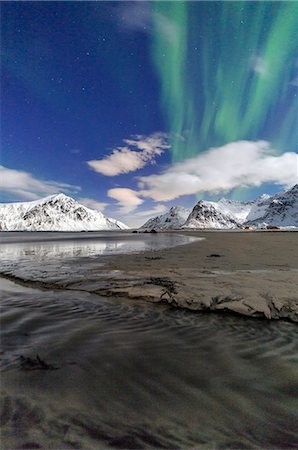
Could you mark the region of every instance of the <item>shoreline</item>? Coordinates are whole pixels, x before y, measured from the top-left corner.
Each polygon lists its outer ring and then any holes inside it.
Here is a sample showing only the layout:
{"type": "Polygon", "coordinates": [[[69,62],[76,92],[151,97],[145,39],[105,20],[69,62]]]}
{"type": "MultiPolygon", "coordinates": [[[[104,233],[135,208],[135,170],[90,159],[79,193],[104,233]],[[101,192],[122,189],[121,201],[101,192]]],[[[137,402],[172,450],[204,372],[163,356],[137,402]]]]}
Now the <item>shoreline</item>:
{"type": "MultiPolygon", "coordinates": [[[[195,311],[214,311],[229,312],[251,317],[259,317],[267,319],[285,319],[298,322],[298,297],[296,292],[297,266],[297,246],[295,234],[281,231],[277,232],[255,233],[251,231],[238,232],[190,231],[181,231],[163,232],[167,233],[181,234],[199,239],[192,242],[174,247],[128,254],[107,255],[93,259],[94,266],[90,272],[74,280],[70,280],[65,277],[47,282],[46,277],[42,279],[28,280],[6,273],[0,275],[25,286],[37,287],[43,289],[58,289],[84,291],[107,297],[119,297],[136,300],[143,300],[155,303],[167,303],[172,306],[195,311]]],[[[80,260],[80,267],[85,262],[80,260]]],[[[77,270],[74,263],[73,271],[77,270]]]]}
{"type": "Polygon", "coordinates": [[[297,271],[297,246],[296,235],[291,233],[271,233],[237,232],[181,231],[180,233],[205,239],[179,247],[153,252],[149,255],[139,255],[134,261],[131,256],[120,255],[116,262],[113,258],[104,268],[117,269],[128,277],[133,277],[143,281],[136,286],[129,285],[124,291],[116,286],[111,289],[111,295],[121,293],[133,298],[141,296],[155,302],[164,301],[175,306],[196,311],[219,311],[236,313],[247,316],[274,319],[286,318],[293,321],[298,321],[298,297],[296,289],[297,271]],[[164,279],[163,288],[158,287],[160,276],[164,279]],[[166,288],[166,282],[174,284],[172,288],[166,288]],[[149,283],[148,278],[147,272],[151,273],[149,283]]]}

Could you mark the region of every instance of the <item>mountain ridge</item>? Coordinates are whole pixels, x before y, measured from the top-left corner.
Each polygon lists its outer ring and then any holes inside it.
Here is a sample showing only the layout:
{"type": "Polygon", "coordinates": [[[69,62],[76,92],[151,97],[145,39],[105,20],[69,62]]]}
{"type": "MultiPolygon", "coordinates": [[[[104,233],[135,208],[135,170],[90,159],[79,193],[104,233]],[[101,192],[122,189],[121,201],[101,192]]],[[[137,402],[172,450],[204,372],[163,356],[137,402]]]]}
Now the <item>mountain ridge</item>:
{"type": "Polygon", "coordinates": [[[268,226],[289,227],[298,227],[298,183],[291,188],[280,192],[272,196],[264,194],[254,200],[245,202],[229,200],[223,198],[216,202],[200,200],[192,209],[185,222],[177,227],[175,221],[171,221],[171,211],[174,207],[162,215],[149,219],[141,228],[172,229],[234,229],[246,227],[250,227],[263,228],[268,226]],[[167,228],[163,226],[167,217],[167,228]]]}
{"type": "Polygon", "coordinates": [[[121,230],[129,228],[125,224],[115,219],[109,218],[105,216],[99,211],[93,210],[81,204],[72,198],[60,192],[59,194],[51,195],[41,199],[28,202],[4,203],[0,205],[0,231],[89,231],[112,230],[121,230]]]}
{"type": "Polygon", "coordinates": [[[167,229],[178,228],[184,224],[191,211],[191,208],[185,208],[178,205],[171,207],[169,211],[165,213],[150,219],[141,227],[144,228],[152,228],[167,229]]]}
{"type": "MultiPolygon", "coordinates": [[[[223,198],[216,202],[201,200],[191,209],[180,206],[173,206],[165,213],[147,220],[141,229],[155,229],[159,230],[182,229],[238,229],[248,227],[261,228],[272,227],[298,227],[298,183],[291,188],[280,192],[272,196],[265,194],[253,200],[245,202],[230,200],[223,198]]],[[[0,205],[0,231],[85,231],[118,230],[129,229],[126,225],[115,219],[104,216],[102,212],[88,208],[67,195],[60,193],[37,200],[26,202],[4,203],[0,205]]]]}

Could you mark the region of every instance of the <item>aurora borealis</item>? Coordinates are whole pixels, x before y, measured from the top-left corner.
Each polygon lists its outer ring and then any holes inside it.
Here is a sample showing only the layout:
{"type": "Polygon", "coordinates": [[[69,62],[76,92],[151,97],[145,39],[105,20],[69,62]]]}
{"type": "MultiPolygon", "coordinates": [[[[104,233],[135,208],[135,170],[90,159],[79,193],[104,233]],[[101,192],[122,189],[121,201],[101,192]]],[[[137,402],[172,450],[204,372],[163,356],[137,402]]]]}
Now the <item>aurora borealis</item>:
{"type": "Polygon", "coordinates": [[[198,196],[211,199],[223,195],[231,198],[248,199],[264,192],[273,193],[285,186],[287,178],[293,180],[293,173],[287,172],[297,147],[298,23],[297,2],[229,2],[164,1],[100,2],[4,2],[2,6],[2,142],[1,163],[7,170],[2,178],[2,201],[33,199],[58,189],[105,210],[107,214],[122,219],[123,210],[144,216],[152,211],[161,211],[175,203],[191,206],[198,196]],[[201,173],[202,161],[212,161],[208,155],[215,148],[219,167],[225,167],[226,175],[216,177],[222,184],[209,182],[215,168],[203,165],[205,173],[201,173]],[[236,158],[235,167],[240,167],[243,160],[255,165],[243,172],[242,180],[231,183],[229,170],[236,158]],[[174,197],[169,191],[178,178],[181,188],[174,197]],[[265,167],[261,176],[253,176],[254,166],[265,167]],[[280,176],[272,175],[278,165],[284,168],[280,176]],[[268,155],[285,155],[283,159],[268,160],[268,155]],[[231,161],[222,160],[231,150],[231,161]],[[242,154],[250,150],[254,156],[242,154]],[[187,162],[190,157],[194,168],[187,162]]]}
{"type": "Polygon", "coordinates": [[[280,129],[284,128],[284,138],[294,150],[297,138],[294,122],[297,117],[297,100],[294,87],[291,83],[297,70],[297,11],[297,4],[293,2],[222,2],[210,2],[199,4],[191,2],[152,2],[154,26],[152,55],[162,86],[162,107],[165,112],[169,126],[174,135],[184,136],[186,142],[174,138],[173,147],[173,161],[182,160],[212,146],[222,145],[229,142],[244,139],[265,138],[280,144],[280,129]],[[168,26],[168,32],[162,32],[162,25],[168,26]],[[278,121],[278,128],[273,125],[278,121]]]}

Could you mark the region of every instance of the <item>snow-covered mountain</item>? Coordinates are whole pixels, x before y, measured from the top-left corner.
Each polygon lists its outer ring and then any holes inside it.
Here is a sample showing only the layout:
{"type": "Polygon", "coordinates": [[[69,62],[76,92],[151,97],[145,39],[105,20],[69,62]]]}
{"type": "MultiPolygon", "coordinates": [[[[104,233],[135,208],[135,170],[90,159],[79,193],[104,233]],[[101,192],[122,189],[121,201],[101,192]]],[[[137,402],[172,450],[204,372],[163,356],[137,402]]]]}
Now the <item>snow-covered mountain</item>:
{"type": "Polygon", "coordinates": [[[227,229],[240,228],[244,226],[266,227],[267,226],[290,227],[298,227],[298,185],[288,190],[272,196],[265,194],[253,201],[245,202],[228,200],[223,198],[217,202],[213,202],[200,200],[186,218],[187,210],[181,207],[172,207],[167,213],[149,220],[144,224],[142,228],[168,229],[190,228],[209,229],[227,229]],[[184,215],[180,215],[178,220],[176,220],[177,211],[184,210],[184,215]]]}
{"type": "Polygon", "coordinates": [[[212,228],[217,229],[229,229],[238,228],[239,224],[240,223],[236,221],[235,217],[230,214],[229,211],[223,213],[223,208],[217,206],[215,202],[209,202],[200,200],[195,206],[186,221],[181,228],[195,228],[208,229],[212,228]]]}
{"type": "Polygon", "coordinates": [[[229,215],[234,218],[237,222],[241,224],[245,222],[247,216],[251,210],[252,206],[253,206],[254,202],[245,202],[229,200],[223,198],[217,202],[209,202],[224,215],[228,214],[229,215]]]}
{"type": "Polygon", "coordinates": [[[158,229],[179,229],[183,225],[190,214],[191,210],[180,206],[174,206],[167,212],[161,215],[154,218],[148,220],[141,228],[158,229]]]}
{"type": "Polygon", "coordinates": [[[298,183],[292,189],[280,193],[266,199],[259,203],[262,213],[258,218],[256,212],[256,207],[254,207],[248,215],[246,220],[247,224],[258,226],[266,225],[272,226],[287,227],[291,226],[298,227],[298,183]]]}
{"type": "Polygon", "coordinates": [[[0,204],[0,230],[5,231],[83,231],[114,230],[127,229],[128,227],[119,221],[105,217],[101,212],[87,208],[79,203],[75,200],[63,194],[57,194],[36,201],[28,202],[0,204]]]}

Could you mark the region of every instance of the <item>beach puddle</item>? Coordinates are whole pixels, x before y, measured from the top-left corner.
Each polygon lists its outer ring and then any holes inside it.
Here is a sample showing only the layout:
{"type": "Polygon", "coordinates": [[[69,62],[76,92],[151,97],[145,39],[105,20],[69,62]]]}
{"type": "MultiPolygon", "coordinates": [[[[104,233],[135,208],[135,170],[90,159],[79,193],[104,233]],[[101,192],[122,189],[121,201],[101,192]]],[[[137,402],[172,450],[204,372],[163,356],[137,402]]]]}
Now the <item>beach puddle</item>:
{"type": "Polygon", "coordinates": [[[68,282],[75,282],[80,280],[98,267],[103,265],[105,257],[113,255],[137,253],[145,251],[154,251],[186,244],[203,239],[194,237],[175,234],[158,233],[154,234],[148,233],[133,234],[129,233],[105,232],[98,233],[94,232],[86,233],[47,233],[27,232],[22,233],[10,232],[4,233],[0,233],[1,241],[0,247],[1,265],[1,272],[12,275],[25,280],[33,280],[42,279],[50,283],[64,280],[68,282]]]}

